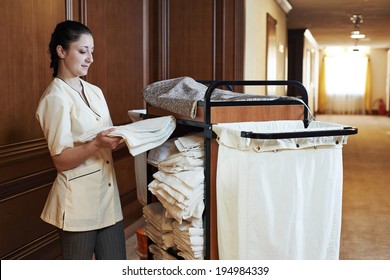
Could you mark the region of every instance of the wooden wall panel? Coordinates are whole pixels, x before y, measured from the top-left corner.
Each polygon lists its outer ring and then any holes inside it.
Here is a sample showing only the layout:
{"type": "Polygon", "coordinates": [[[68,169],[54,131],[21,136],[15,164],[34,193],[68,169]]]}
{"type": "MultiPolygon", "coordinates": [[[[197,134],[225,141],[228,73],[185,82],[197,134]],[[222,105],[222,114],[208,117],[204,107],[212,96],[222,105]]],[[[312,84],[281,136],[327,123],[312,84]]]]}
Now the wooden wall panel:
{"type": "Polygon", "coordinates": [[[111,113],[114,124],[121,124],[130,122],[127,111],[131,109],[139,109],[143,108],[143,103],[142,90],[146,86],[144,78],[144,36],[148,35],[143,33],[144,0],[134,0],[130,1],[124,0],[109,1],[101,0],[88,0],[87,5],[87,23],[93,32],[95,44],[94,61],[89,72],[87,79],[93,83],[101,87],[105,94],[111,113]]]}
{"type": "Polygon", "coordinates": [[[36,106],[43,91],[51,79],[51,69],[49,69],[49,57],[47,51],[51,33],[56,23],[64,19],[64,0],[3,0],[0,7],[0,35],[2,39],[0,43],[1,50],[0,55],[0,105],[1,109],[0,120],[1,124],[0,131],[0,145],[2,145],[34,139],[42,136],[39,125],[35,119],[35,112],[36,106]]]}
{"type": "Polygon", "coordinates": [[[205,0],[190,1],[170,0],[167,3],[167,40],[167,73],[170,78],[186,75],[198,79],[212,79],[214,75],[214,41],[213,34],[215,29],[214,24],[214,5],[215,1],[205,0]]]}
{"type": "Polygon", "coordinates": [[[150,33],[155,35],[150,37],[150,55],[154,58],[150,60],[150,68],[152,72],[151,81],[187,76],[200,80],[239,80],[243,78],[244,26],[244,1],[236,0],[189,0],[185,1],[175,0],[160,0],[151,4],[150,17],[150,33]]]}
{"type": "Polygon", "coordinates": [[[4,258],[11,258],[7,255],[23,255],[29,258],[27,252],[31,250],[38,239],[51,231],[55,231],[53,227],[47,224],[40,219],[40,215],[44,205],[46,198],[51,186],[52,185],[47,186],[35,187],[34,189],[26,191],[12,197],[2,200],[0,204],[0,224],[3,228],[0,232],[0,238],[2,241],[2,245],[0,248],[0,255],[4,258]]]}
{"type": "Polygon", "coordinates": [[[52,32],[56,24],[65,19],[65,0],[3,0],[0,5],[0,35],[2,39],[0,43],[0,104],[1,108],[0,121],[2,125],[0,129],[0,223],[1,233],[0,258],[57,258],[59,254],[58,249],[58,237],[53,227],[41,221],[40,215],[55,173],[39,123],[35,120],[35,111],[41,95],[52,78],[52,71],[49,67],[48,43],[52,32]]]}

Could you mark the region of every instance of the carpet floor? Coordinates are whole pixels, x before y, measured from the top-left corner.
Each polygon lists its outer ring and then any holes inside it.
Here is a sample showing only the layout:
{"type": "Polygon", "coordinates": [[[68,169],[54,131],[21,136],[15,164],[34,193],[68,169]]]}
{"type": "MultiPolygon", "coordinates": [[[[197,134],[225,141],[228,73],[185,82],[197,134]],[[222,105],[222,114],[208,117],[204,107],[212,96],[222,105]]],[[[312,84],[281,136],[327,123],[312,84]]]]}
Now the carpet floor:
{"type": "Polygon", "coordinates": [[[347,143],[343,148],[344,181],[343,186],[343,205],[340,256],[341,260],[390,260],[390,118],[383,116],[335,115],[316,115],[317,120],[353,126],[358,128],[358,134],[350,136],[347,143]]]}

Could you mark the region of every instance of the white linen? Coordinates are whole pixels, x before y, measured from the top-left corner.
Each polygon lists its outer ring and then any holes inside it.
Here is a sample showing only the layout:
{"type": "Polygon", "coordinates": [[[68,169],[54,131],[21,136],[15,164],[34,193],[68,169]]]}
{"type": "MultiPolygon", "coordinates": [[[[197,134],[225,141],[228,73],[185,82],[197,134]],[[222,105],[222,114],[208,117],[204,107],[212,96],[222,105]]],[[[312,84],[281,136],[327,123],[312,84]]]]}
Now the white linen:
{"type": "Polygon", "coordinates": [[[203,137],[199,134],[192,134],[190,135],[168,140],[167,142],[151,150],[148,156],[148,162],[153,164],[158,167],[158,171],[153,174],[154,180],[148,184],[148,188],[151,192],[159,201],[159,206],[164,208],[164,216],[175,221],[179,226],[172,230],[173,234],[165,234],[160,237],[149,228],[145,230],[160,247],[165,249],[173,243],[179,255],[186,259],[203,259],[204,253],[203,223],[202,218],[204,207],[204,162],[203,137]]]}
{"type": "MultiPolygon", "coordinates": [[[[135,156],[134,157],[135,170],[135,174],[137,194],[137,199],[144,207],[147,203],[147,158],[146,151],[135,156]]],[[[139,109],[137,110],[129,110],[128,115],[133,123],[135,122],[143,120],[143,117],[146,113],[146,109],[139,109]]]]}
{"type": "Polygon", "coordinates": [[[174,232],[176,230],[181,232],[181,234],[184,234],[190,236],[202,236],[204,235],[204,231],[202,227],[195,227],[191,224],[187,222],[182,222],[184,223],[180,224],[176,221],[175,220],[172,224],[174,232]]]}
{"type": "Polygon", "coordinates": [[[179,153],[171,156],[166,159],[158,164],[158,166],[159,170],[164,172],[167,173],[177,173],[182,171],[191,170],[201,167],[203,170],[204,162],[203,158],[195,158],[191,156],[188,156],[184,151],[183,153],[179,153]]]}
{"type": "Polygon", "coordinates": [[[155,243],[160,247],[164,249],[167,249],[175,246],[173,235],[173,226],[172,224],[173,220],[166,218],[164,213],[166,211],[160,202],[154,202],[143,207],[143,213],[145,220],[145,234],[155,243]]]}
{"type": "Polygon", "coordinates": [[[174,221],[167,218],[166,218],[165,214],[164,214],[166,210],[160,202],[153,202],[143,207],[143,213],[145,218],[156,227],[159,231],[163,232],[168,231],[173,231],[173,227],[172,223],[174,221]]]}
{"type": "Polygon", "coordinates": [[[175,142],[176,145],[179,151],[184,152],[182,151],[187,151],[189,150],[203,147],[204,143],[204,139],[202,134],[200,133],[195,133],[197,134],[193,134],[187,135],[183,137],[178,137],[178,138],[175,142]]]}
{"type": "Polygon", "coordinates": [[[174,143],[175,139],[170,139],[165,142],[159,146],[150,150],[148,153],[147,160],[148,163],[153,165],[157,167],[159,163],[165,160],[169,157],[178,153],[179,152],[174,143]]]}
{"type": "Polygon", "coordinates": [[[177,258],[171,255],[171,254],[156,245],[156,244],[153,244],[149,245],[149,247],[150,252],[153,254],[153,259],[156,260],[177,260],[177,258]]]}
{"type": "Polygon", "coordinates": [[[167,140],[174,130],[177,125],[173,116],[165,116],[163,117],[151,118],[120,126],[105,127],[89,131],[83,134],[79,138],[80,142],[87,142],[93,140],[99,132],[106,130],[110,128],[115,128],[115,130],[109,133],[109,136],[115,136],[123,138],[131,154],[135,156],[143,152],[145,152],[162,144],[167,140]]]}
{"type": "MultiPolygon", "coordinates": [[[[242,138],[235,132],[248,129],[255,132],[264,132],[264,124],[260,123],[257,130],[255,124],[240,123],[223,126],[216,125],[214,130],[217,134],[219,143],[217,173],[217,218],[219,255],[221,259],[338,259],[341,223],[342,185],[343,176],[342,165],[342,144],[347,138],[341,135],[341,141],[336,144],[336,140],[329,137],[321,139],[287,139],[274,141],[271,145],[267,145],[267,141],[242,138]],[[298,140],[303,148],[293,147],[298,140]],[[267,152],[261,152],[272,146],[267,152]]],[[[283,132],[289,128],[287,123],[283,132]]]]}

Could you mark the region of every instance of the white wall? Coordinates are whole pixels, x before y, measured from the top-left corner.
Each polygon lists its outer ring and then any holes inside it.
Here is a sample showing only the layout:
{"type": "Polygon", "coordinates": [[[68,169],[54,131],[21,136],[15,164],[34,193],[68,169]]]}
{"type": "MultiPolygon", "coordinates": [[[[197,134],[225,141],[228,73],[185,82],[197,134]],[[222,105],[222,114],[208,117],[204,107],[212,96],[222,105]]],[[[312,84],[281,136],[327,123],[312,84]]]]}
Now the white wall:
{"type": "Polygon", "coordinates": [[[372,78],[371,86],[372,84],[372,109],[377,111],[378,107],[377,100],[381,97],[386,103],[387,97],[386,90],[387,70],[387,59],[388,61],[387,49],[370,49],[369,55],[371,60],[372,78]]]}
{"type": "MultiPolygon", "coordinates": [[[[286,14],[274,0],[246,0],[246,18],[245,49],[244,72],[244,80],[266,80],[266,33],[267,12],[277,21],[276,30],[276,35],[278,47],[276,80],[286,80],[286,61],[287,39],[287,31],[286,14]]],[[[252,87],[245,87],[245,92],[251,93],[264,94],[264,87],[252,87]]]]}
{"type": "Polygon", "coordinates": [[[319,52],[318,45],[315,39],[312,35],[308,28],[304,33],[303,65],[302,74],[302,83],[305,87],[307,91],[308,95],[308,102],[309,107],[313,113],[317,111],[318,107],[318,90],[319,68],[319,52]]]}
{"type": "Polygon", "coordinates": [[[386,107],[387,111],[390,111],[389,109],[390,99],[390,49],[388,50],[387,51],[387,62],[386,79],[386,107]]]}

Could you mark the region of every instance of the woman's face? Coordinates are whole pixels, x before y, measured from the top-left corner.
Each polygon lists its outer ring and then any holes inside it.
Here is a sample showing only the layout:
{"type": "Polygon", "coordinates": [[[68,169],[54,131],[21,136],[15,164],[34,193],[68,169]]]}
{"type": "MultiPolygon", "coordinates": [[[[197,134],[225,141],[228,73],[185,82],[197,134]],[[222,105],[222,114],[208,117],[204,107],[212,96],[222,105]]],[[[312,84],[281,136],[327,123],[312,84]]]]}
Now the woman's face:
{"type": "Polygon", "coordinates": [[[62,72],[62,75],[66,75],[68,77],[76,77],[83,76],[87,75],[89,67],[93,61],[94,42],[92,36],[88,34],[82,34],[79,40],[75,42],[71,43],[68,50],[62,52],[63,56],[63,61],[62,65],[59,70],[59,73],[62,72]]]}

